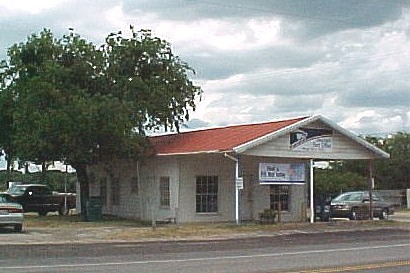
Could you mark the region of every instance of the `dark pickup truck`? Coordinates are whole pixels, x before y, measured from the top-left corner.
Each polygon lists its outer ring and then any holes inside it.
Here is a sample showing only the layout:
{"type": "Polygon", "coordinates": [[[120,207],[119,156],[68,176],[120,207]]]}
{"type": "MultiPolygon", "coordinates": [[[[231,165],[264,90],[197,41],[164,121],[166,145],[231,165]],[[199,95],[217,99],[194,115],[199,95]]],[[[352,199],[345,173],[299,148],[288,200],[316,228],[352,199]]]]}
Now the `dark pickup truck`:
{"type": "Polygon", "coordinates": [[[12,199],[22,205],[24,212],[37,212],[41,216],[45,216],[49,212],[57,212],[61,215],[68,214],[69,210],[76,207],[76,195],[71,193],[61,193],[53,192],[48,186],[41,184],[24,184],[22,185],[14,185],[7,190],[7,193],[11,195],[12,199]]]}

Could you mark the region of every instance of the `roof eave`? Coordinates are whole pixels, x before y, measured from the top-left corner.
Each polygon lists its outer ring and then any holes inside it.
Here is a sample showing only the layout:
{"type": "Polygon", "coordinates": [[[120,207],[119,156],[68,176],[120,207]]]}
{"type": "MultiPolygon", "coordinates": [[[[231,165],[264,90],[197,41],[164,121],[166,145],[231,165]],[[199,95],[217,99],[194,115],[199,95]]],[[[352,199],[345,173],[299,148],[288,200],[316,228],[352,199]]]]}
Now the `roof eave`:
{"type": "Polygon", "coordinates": [[[209,151],[196,151],[192,152],[168,153],[158,153],[154,155],[156,156],[175,156],[192,155],[209,154],[220,154],[230,152],[232,152],[232,150],[213,150],[209,151]]]}

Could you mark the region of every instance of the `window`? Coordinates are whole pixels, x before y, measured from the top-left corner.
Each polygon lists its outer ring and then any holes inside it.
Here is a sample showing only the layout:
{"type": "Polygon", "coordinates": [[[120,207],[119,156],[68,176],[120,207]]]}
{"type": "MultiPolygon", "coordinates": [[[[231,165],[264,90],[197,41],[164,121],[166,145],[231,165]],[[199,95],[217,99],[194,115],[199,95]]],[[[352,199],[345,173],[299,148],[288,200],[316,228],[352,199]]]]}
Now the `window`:
{"type": "Polygon", "coordinates": [[[88,180],[91,185],[93,185],[95,183],[96,179],[96,177],[94,173],[92,172],[88,174],[88,180]]]}
{"type": "Polygon", "coordinates": [[[103,205],[107,205],[107,178],[105,177],[100,179],[100,195],[101,201],[103,205]]]}
{"type": "Polygon", "coordinates": [[[140,171],[139,173],[140,168],[140,164],[138,161],[136,164],[136,174],[131,179],[131,192],[135,194],[139,194],[139,177],[140,171]]]}
{"type": "Polygon", "coordinates": [[[218,212],[218,176],[196,176],[196,213],[211,213],[218,212]]]}
{"type": "Polygon", "coordinates": [[[135,176],[131,178],[131,192],[137,194],[139,193],[139,183],[138,176],[135,176]]]}
{"type": "Polygon", "coordinates": [[[279,210],[279,203],[280,205],[280,209],[281,211],[285,211],[289,210],[289,188],[291,188],[287,185],[271,185],[270,188],[270,208],[275,210],[279,210]]]}
{"type": "Polygon", "coordinates": [[[119,179],[116,178],[111,180],[111,204],[114,205],[119,205],[120,201],[120,190],[119,179]]]}
{"type": "Polygon", "coordinates": [[[160,177],[160,205],[163,207],[170,207],[170,178],[168,177],[160,177]]]}

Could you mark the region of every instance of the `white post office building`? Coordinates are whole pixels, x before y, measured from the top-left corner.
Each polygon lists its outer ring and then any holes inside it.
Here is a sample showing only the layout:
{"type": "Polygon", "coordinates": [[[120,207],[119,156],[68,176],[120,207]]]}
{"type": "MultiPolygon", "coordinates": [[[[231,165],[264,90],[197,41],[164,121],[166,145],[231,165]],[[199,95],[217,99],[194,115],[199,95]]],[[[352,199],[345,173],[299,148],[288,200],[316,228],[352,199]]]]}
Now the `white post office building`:
{"type": "Polygon", "coordinates": [[[378,158],[390,158],[388,154],[322,116],[313,116],[255,124],[248,124],[208,129],[149,137],[151,155],[137,162],[127,161],[117,162],[115,171],[108,171],[101,165],[90,167],[90,196],[101,198],[103,214],[135,219],[164,221],[172,219],[178,222],[237,221],[235,222],[258,220],[259,212],[269,208],[281,210],[281,221],[286,222],[306,221],[309,204],[309,192],[314,184],[312,162],[319,160],[366,160],[370,162],[378,158]]]}

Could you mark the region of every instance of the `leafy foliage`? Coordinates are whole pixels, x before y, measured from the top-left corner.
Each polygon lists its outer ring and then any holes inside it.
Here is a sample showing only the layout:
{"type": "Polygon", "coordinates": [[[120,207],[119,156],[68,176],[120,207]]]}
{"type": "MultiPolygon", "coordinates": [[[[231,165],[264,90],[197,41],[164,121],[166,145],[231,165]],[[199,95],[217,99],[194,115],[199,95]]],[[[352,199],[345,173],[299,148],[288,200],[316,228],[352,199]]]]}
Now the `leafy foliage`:
{"type": "Polygon", "coordinates": [[[40,173],[23,173],[16,171],[10,173],[6,171],[0,171],[0,191],[5,191],[7,188],[7,182],[12,181],[16,181],[28,184],[29,183],[39,183],[48,185],[53,191],[64,192],[66,182],[67,188],[67,192],[76,193],[76,187],[77,179],[75,173],[66,173],[58,171],[48,171],[45,177],[40,173]]]}
{"type": "Polygon", "coordinates": [[[375,176],[377,184],[386,189],[401,189],[410,188],[410,133],[399,132],[392,135],[385,139],[378,140],[379,146],[384,150],[389,153],[391,157],[390,160],[379,160],[375,162],[375,176]]]}
{"type": "Polygon", "coordinates": [[[259,218],[262,219],[270,219],[274,220],[275,219],[277,215],[277,211],[273,209],[264,209],[263,211],[259,213],[259,218]]]}
{"type": "Polygon", "coordinates": [[[71,31],[60,39],[55,38],[51,31],[46,29],[38,34],[31,34],[26,42],[13,45],[8,52],[9,60],[1,61],[0,80],[0,105],[11,103],[10,111],[0,112],[0,119],[10,119],[9,125],[0,136],[0,147],[21,160],[44,164],[51,161],[62,161],[71,165],[76,169],[82,190],[82,196],[88,197],[88,180],[86,170],[87,166],[101,162],[111,161],[116,158],[135,158],[144,155],[147,147],[146,130],[161,128],[179,130],[179,124],[189,118],[189,110],[194,110],[197,97],[201,95],[202,90],[190,81],[187,75],[194,70],[173,54],[169,43],[152,35],[148,30],[135,31],[131,25],[131,38],[123,37],[120,32],[108,35],[103,45],[98,47],[71,31]]]}
{"type": "Polygon", "coordinates": [[[14,129],[13,128],[13,114],[14,104],[12,96],[8,93],[4,92],[0,92],[0,156],[4,155],[7,163],[7,170],[11,170],[11,163],[14,151],[13,150],[12,138],[14,129]]]}
{"type": "Polygon", "coordinates": [[[365,176],[359,174],[354,172],[334,169],[315,169],[315,190],[316,195],[323,196],[331,194],[336,194],[341,192],[345,192],[351,190],[363,190],[368,188],[368,184],[365,176]]]}
{"type": "MultiPolygon", "coordinates": [[[[368,136],[364,138],[369,142],[390,154],[390,159],[379,159],[374,161],[373,174],[375,181],[375,189],[403,189],[410,188],[410,133],[399,132],[385,138],[368,136]]],[[[319,169],[315,170],[316,192],[321,195],[337,193],[342,191],[368,189],[368,169],[367,162],[361,161],[338,161],[332,162],[329,169],[321,170],[319,169]]]]}

